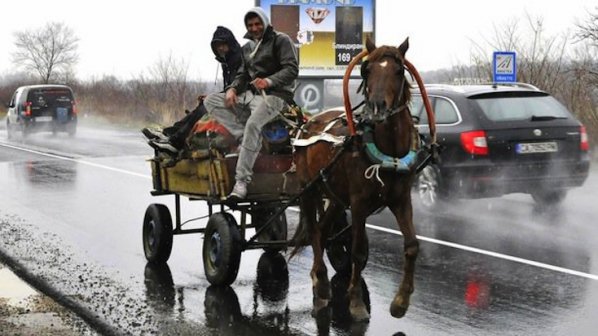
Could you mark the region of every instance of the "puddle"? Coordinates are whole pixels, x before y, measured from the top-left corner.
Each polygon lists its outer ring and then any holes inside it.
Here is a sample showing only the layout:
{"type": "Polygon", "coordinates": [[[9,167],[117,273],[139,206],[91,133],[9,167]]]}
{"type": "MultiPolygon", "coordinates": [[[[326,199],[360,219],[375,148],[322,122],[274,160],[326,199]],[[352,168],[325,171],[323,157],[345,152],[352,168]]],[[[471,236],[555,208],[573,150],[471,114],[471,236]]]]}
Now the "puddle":
{"type": "Polygon", "coordinates": [[[14,306],[24,306],[28,303],[25,302],[28,297],[35,295],[39,295],[39,293],[19,278],[7,268],[0,268],[0,297],[5,299],[7,304],[14,306]]]}

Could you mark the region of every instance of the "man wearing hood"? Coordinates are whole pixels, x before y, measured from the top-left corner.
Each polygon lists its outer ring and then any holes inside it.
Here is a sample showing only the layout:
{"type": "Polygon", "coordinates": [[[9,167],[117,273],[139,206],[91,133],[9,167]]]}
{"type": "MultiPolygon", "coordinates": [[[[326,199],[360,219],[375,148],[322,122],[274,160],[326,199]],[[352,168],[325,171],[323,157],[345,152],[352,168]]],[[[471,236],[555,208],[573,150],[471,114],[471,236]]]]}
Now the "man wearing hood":
{"type": "Polygon", "coordinates": [[[247,186],[251,181],[253,173],[253,166],[261,149],[262,139],[261,130],[266,124],[275,119],[284,108],[293,100],[295,84],[298,74],[298,62],[297,51],[293,42],[288,35],[274,30],[265,12],[259,6],[249,10],[244,17],[244,21],[247,31],[245,38],[250,39],[242,48],[243,62],[232,83],[223,93],[209,95],[206,99],[205,104],[209,113],[233,135],[239,142],[242,138],[235,174],[236,183],[229,197],[244,199],[247,193],[247,186]],[[251,109],[251,115],[244,125],[235,115],[247,108],[251,109]]]}
{"type": "MultiPolygon", "coordinates": [[[[196,122],[204,116],[207,112],[203,103],[204,97],[198,97],[199,103],[195,110],[189,112],[186,116],[169,127],[164,128],[162,131],[146,128],[142,129],[143,134],[150,139],[149,144],[154,148],[175,154],[185,146],[185,141],[196,122]]],[[[231,31],[227,28],[219,25],[212,36],[211,47],[217,61],[221,64],[223,79],[223,90],[227,88],[232,82],[242,62],[241,47],[231,31]]]]}

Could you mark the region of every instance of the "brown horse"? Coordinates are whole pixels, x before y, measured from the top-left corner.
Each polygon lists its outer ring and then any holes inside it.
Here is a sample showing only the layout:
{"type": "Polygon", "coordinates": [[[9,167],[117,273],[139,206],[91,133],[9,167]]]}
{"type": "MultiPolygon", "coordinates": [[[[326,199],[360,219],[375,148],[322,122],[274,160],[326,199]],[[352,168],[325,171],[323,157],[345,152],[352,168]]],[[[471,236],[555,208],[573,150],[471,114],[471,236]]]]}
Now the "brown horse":
{"type": "Polygon", "coordinates": [[[343,144],[320,141],[302,147],[296,146],[295,159],[298,176],[305,188],[300,200],[301,216],[300,229],[310,242],[313,249],[314,259],[311,273],[314,295],[314,312],[326,306],[331,297],[327,269],[323,260],[325,244],[331,233],[333,224],[340,216],[344,216],[344,209],[350,208],[352,221],[351,226],[352,243],[351,254],[352,271],[348,293],[350,301],[350,311],[354,320],[363,321],[370,317],[363,300],[361,290],[361,273],[368,255],[365,225],[366,218],[376,210],[387,207],[392,211],[404,236],[404,249],[405,261],[403,278],[399,289],[390,306],[391,315],[398,318],[406,313],[414,287],[413,283],[415,262],[418,252],[418,244],[412,220],[412,204],[410,192],[416,169],[372,169],[373,163],[366,150],[368,141],[366,135],[370,136],[370,145],[374,144],[378,154],[388,158],[402,158],[409,154],[418,138],[408,106],[411,97],[409,84],[406,80],[404,70],[408,38],[399,47],[385,46],[378,47],[369,39],[365,42],[369,58],[362,66],[363,83],[360,89],[366,98],[363,112],[356,116],[357,128],[364,136],[350,137],[343,111],[331,110],[323,112],[308,121],[302,139],[325,133],[350,138],[343,144]]]}

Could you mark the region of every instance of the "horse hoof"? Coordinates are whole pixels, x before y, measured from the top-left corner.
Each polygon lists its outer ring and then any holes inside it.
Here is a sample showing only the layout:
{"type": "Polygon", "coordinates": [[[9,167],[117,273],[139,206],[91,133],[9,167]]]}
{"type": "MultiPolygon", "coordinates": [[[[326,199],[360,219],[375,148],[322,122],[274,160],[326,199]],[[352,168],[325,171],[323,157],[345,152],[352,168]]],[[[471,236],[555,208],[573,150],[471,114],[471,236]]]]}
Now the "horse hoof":
{"type": "Polygon", "coordinates": [[[350,310],[351,316],[354,322],[368,322],[370,319],[370,315],[366,309],[365,306],[361,306],[357,307],[351,307],[350,310]]]}
{"type": "Polygon", "coordinates": [[[314,316],[318,314],[321,310],[327,307],[328,307],[329,300],[328,299],[314,298],[313,303],[313,312],[314,316]]]}
{"type": "Polygon", "coordinates": [[[399,304],[393,304],[395,303],[391,304],[390,311],[391,315],[396,318],[402,318],[406,313],[408,308],[408,304],[407,306],[403,306],[399,304]]]}

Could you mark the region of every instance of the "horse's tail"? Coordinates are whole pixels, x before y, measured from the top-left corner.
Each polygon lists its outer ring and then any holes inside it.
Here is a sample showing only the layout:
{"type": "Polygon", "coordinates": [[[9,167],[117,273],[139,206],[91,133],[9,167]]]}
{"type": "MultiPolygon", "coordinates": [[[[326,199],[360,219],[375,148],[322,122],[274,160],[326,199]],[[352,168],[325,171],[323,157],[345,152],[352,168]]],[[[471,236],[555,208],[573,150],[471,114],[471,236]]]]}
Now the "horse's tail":
{"type": "Polygon", "coordinates": [[[300,208],[299,222],[296,230],[291,240],[294,247],[290,253],[288,260],[291,260],[295,255],[303,250],[306,246],[310,244],[310,234],[311,230],[310,225],[310,221],[306,219],[306,215],[304,209],[304,201],[302,198],[300,208]]]}
{"type": "Polygon", "coordinates": [[[290,261],[295,255],[303,250],[309,243],[309,230],[310,229],[306,228],[305,220],[303,220],[303,215],[301,210],[300,213],[300,218],[299,223],[295,232],[291,240],[294,247],[290,253],[288,260],[290,261]]]}

